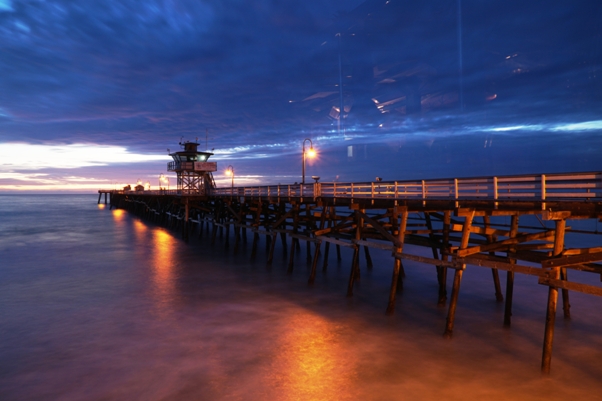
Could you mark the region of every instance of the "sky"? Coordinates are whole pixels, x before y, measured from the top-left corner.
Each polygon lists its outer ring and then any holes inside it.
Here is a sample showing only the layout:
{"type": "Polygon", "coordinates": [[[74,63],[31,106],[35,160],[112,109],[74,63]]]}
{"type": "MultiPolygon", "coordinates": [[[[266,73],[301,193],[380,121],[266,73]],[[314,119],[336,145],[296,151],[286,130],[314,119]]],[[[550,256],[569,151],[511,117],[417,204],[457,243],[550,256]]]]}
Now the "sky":
{"type": "Polygon", "coordinates": [[[418,2],[405,0],[264,0],[26,1],[0,0],[0,192],[28,191],[47,192],[96,192],[142,181],[157,189],[161,173],[176,178],[166,171],[170,151],[179,151],[179,141],[199,141],[201,150],[213,150],[218,169],[214,176],[218,185],[228,185],[227,166],[235,168],[235,186],[301,182],[302,143],[309,138],[319,155],[307,165],[307,175],[317,175],[325,182],[418,179],[589,171],[602,171],[602,41],[602,3],[598,0],[427,0],[418,2]]]}

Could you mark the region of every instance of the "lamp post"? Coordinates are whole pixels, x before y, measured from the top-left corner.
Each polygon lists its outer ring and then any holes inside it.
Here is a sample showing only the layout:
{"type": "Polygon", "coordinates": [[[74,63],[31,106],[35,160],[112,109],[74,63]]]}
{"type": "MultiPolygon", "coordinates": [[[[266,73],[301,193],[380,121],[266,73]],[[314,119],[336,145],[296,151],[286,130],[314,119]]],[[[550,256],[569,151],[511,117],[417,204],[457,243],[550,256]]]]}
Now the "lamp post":
{"type": "Polygon", "coordinates": [[[167,188],[169,191],[169,177],[164,175],[165,174],[160,174],[159,178],[160,184],[160,191],[161,189],[165,190],[165,187],[161,187],[162,182],[163,184],[167,183],[167,188]]]}
{"type": "Polygon", "coordinates": [[[232,165],[229,165],[225,173],[227,174],[225,175],[231,176],[231,195],[233,195],[233,189],[234,175],[234,170],[232,165]]]}
{"type": "Polygon", "coordinates": [[[312,143],[311,139],[307,138],[303,140],[302,151],[302,184],[305,184],[305,172],[306,158],[306,154],[307,152],[307,156],[311,158],[315,157],[316,153],[313,147],[313,143],[312,143]],[[306,152],[305,148],[305,144],[308,140],[310,144],[310,148],[306,152]]]}

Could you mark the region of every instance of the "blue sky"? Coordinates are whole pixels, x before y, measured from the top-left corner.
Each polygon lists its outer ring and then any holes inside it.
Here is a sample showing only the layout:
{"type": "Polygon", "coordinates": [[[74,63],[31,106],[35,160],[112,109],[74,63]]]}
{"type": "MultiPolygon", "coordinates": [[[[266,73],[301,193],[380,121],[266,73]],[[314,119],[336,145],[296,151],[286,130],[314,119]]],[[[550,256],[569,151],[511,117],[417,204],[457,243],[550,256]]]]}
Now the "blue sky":
{"type": "Polygon", "coordinates": [[[166,173],[167,149],[177,150],[180,139],[195,140],[215,151],[217,184],[230,182],[223,172],[228,164],[235,167],[237,185],[300,182],[302,140],[311,138],[320,155],[308,165],[308,175],[320,175],[324,181],[364,181],[379,176],[389,180],[442,177],[601,170],[602,98],[602,2],[589,0],[562,1],[468,0],[410,2],[405,0],[207,1],[0,1],[0,190],[89,191],[143,181],[157,187],[159,174],[166,173]]]}

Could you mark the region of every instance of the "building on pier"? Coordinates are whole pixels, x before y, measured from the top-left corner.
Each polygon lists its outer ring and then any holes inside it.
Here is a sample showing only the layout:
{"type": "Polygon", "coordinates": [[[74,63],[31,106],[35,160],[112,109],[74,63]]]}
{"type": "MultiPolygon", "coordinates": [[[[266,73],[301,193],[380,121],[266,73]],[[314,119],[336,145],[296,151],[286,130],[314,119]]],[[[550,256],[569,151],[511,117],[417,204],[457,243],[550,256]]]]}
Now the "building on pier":
{"type": "Polygon", "coordinates": [[[204,152],[198,150],[198,142],[179,142],[179,144],[184,150],[168,154],[173,158],[173,162],[168,163],[167,170],[176,172],[177,176],[177,189],[180,194],[185,195],[205,195],[216,186],[211,172],[217,171],[217,162],[208,162],[209,157],[214,154],[206,151],[204,152]]]}

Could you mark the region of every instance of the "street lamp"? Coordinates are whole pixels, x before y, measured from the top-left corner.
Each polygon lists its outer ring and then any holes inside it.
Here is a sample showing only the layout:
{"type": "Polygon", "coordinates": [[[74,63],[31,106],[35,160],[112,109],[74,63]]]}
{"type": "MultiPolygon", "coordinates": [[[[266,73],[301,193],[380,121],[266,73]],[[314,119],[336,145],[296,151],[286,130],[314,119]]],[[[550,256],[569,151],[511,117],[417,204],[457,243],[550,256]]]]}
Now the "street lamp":
{"type": "Polygon", "coordinates": [[[161,188],[161,183],[163,183],[163,184],[167,183],[167,188],[169,191],[169,177],[164,175],[165,174],[160,174],[159,178],[160,184],[160,189],[165,189],[165,187],[161,188]]]}
{"type": "Polygon", "coordinates": [[[305,184],[305,171],[306,159],[306,155],[307,153],[307,157],[312,158],[316,156],[316,151],[314,150],[312,141],[308,138],[307,138],[303,140],[302,153],[302,184],[305,184]],[[310,144],[310,147],[306,152],[305,148],[305,144],[308,140],[310,144]]]}
{"type": "Polygon", "coordinates": [[[226,175],[231,176],[231,194],[233,194],[233,189],[234,175],[234,170],[232,165],[227,166],[227,170],[225,172],[226,175]]]}

